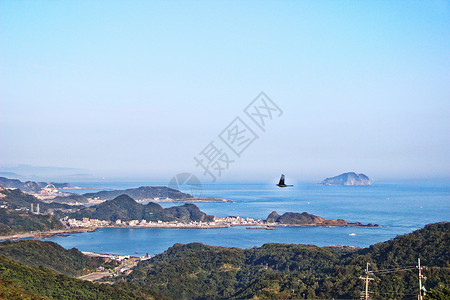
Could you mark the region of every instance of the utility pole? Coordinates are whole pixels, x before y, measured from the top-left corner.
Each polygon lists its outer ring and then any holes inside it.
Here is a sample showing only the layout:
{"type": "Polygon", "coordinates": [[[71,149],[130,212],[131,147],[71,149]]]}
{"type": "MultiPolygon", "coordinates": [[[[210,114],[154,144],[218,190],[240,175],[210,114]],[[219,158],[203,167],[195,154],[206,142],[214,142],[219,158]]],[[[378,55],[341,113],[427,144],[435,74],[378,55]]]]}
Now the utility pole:
{"type": "Polygon", "coordinates": [[[421,270],[422,272],[423,267],[421,267],[420,258],[418,258],[418,267],[417,265],[418,270],[419,288],[418,300],[423,300],[423,296],[425,296],[425,294],[426,290],[424,286],[422,286],[422,279],[426,280],[426,277],[423,276],[421,270]],[[423,290],[423,294],[422,296],[422,292],[423,290]]]}
{"type": "MultiPolygon", "coordinates": [[[[369,277],[369,263],[367,263],[365,272],[366,274],[366,276],[364,277],[359,276],[361,277],[359,278],[365,281],[365,291],[361,293],[361,299],[368,300],[369,300],[369,281],[374,280],[374,279],[369,277]]],[[[420,300],[422,300],[421,298],[420,300]]]]}

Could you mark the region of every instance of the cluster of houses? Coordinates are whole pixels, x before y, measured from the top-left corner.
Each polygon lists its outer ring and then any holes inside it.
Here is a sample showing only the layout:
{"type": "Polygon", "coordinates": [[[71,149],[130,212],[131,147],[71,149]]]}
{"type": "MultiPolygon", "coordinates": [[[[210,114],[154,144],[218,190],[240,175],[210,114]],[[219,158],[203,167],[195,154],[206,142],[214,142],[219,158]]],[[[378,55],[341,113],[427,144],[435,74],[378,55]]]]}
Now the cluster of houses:
{"type": "Polygon", "coordinates": [[[94,219],[84,218],[82,220],[70,219],[65,220],[61,220],[63,223],[70,227],[101,227],[110,225],[110,221],[94,219]]]}
{"type": "Polygon", "coordinates": [[[223,218],[219,218],[215,217],[214,221],[215,223],[224,224],[230,224],[231,226],[242,225],[242,226],[249,225],[261,225],[265,222],[264,221],[260,219],[256,220],[252,218],[246,217],[248,218],[244,218],[237,216],[230,216],[223,218]]]}
{"type": "Polygon", "coordinates": [[[188,222],[180,222],[176,221],[164,222],[160,220],[154,222],[145,220],[133,220],[127,221],[117,220],[114,222],[103,220],[84,218],[82,220],[70,219],[66,219],[60,220],[70,227],[94,227],[117,226],[130,226],[134,227],[138,226],[147,227],[169,227],[173,228],[180,227],[219,227],[235,226],[258,225],[264,224],[264,220],[256,220],[252,218],[245,218],[230,216],[223,218],[216,218],[211,222],[192,221],[188,222]]]}

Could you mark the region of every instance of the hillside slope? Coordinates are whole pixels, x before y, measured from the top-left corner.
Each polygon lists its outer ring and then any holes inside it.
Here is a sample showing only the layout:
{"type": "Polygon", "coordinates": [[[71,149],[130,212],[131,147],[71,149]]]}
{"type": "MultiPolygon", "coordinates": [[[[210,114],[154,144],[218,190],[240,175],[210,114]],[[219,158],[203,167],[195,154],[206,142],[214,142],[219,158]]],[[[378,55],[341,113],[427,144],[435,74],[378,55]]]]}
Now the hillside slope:
{"type": "Polygon", "coordinates": [[[0,295],[7,293],[6,299],[41,299],[38,297],[47,297],[53,299],[62,299],[66,300],[79,299],[112,299],[163,299],[153,292],[138,288],[128,284],[117,284],[112,286],[107,284],[98,284],[80,280],[56,273],[42,267],[30,267],[0,255],[0,295]],[[11,296],[8,292],[11,292],[11,296]]]}
{"type": "Polygon", "coordinates": [[[131,274],[123,279],[141,286],[150,286],[152,290],[176,298],[181,295],[188,299],[211,299],[230,298],[243,299],[256,298],[260,299],[309,298],[335,298],[358,299],[362,290],[362,281],[358,278],[363,275],[366,263],[370,263],[371,270],[376,271],[373,276],[376,280],[370,284],[374,299],[400,299],[409,297],[417,293],[417,272],[415,268],[418,256],[429,268],[423,271],[428,278],[425,284],[427,289],[448,287],[450,283],[450,257],[448,247],[450,243],[450,222],[427,225],[424,229],[361,250],[338,252],[331,249],[307,245],[266,244],[258,248],[246,249],[215,247],[195,243],[186,245],[176,244],[164,253],[139,264],[131,274]],[[405,269],[397,272],[376,272],[392,268],[405,269]]]}
{"type": "Polygon", "coordinates": [[[105,265],[105,260],[101,258],[95,258],[84,255],[78,249],[74,248],[67,250],[55,243],[47,241],[46,242],[33,240],[23,240],[19,241],[6,241],[0,243],[0,254],[6,257],[27,265],[36,267],[43,266],[56,272],[59,273],[70,276],[79,276],[94,271],[100,266],[105,265]]]}
{"type": "Polygon", "coordinates": [[[58,219],[53,216],[49,215],[37,215],[26,212],[0,208],[0,236],[10,235],[18,233],[34,231],[43,231],[63,229],[64,227],[62,223],[58,219]]]}

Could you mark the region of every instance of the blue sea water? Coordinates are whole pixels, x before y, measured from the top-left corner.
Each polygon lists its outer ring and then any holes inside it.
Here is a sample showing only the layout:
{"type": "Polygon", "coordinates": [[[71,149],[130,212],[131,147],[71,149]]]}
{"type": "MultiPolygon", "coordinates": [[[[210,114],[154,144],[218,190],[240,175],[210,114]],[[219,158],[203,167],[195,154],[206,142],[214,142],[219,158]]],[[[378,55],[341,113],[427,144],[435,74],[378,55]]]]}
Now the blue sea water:
{"type": "MultiPolygon", "coordinates": [[[[391,239],[398,235],[408,233],[420,228],[427,224],[450,220],[450,185],[445,182],[441,184],[409,184],[405,183],[393,184],[377,184],[373,186],[347,187],[322,186],[311,183],[300,183],[291,188],[281,189],[273,185],[261,184],[220,184],[203,186],[203,197],[225,198],[235,201],[231,203],[197,203],[200,209],[206,213],[220,217],[233,216],[265,218],[273,211],[280,213],[305,211],[329,219],[344,219],[350,222],[357,222],[379,224],[380,228],[356,227],[279,227],[274,230],[248,230],[244,227],[238,227],[214,229],[101,229],[94,232],[74,234],[68,237],[53,237],[45,239],[53,241],[67,248],[75,247],[83,251],[136,255],[160,253],[176,243],[200,242],[209,245],[246,248],[263,245],[265,243],[291,243],[312,244],[320,246],[337,245],[344,245],[364,247],[391,239]]],[[[120,183],[77,183],[78,186],[103,189],[121,189],[155,184],[146,182],[120,183]]],[[[163,207],[176,205],[172,203],[162,203],[163,207]]],[[[85,189],[77,192],[87,192],[85,189]]]]}

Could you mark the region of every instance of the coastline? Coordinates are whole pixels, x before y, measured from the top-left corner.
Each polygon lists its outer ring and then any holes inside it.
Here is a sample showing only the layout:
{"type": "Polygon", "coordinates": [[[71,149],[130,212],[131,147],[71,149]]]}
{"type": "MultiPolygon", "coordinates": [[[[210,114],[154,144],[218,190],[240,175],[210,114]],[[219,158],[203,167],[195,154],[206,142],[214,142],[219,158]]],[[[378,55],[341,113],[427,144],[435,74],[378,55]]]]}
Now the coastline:
{"type": "Polygon", "coordinates": [[[193,224],[148,224],[144,226],[140,225],[131,225],[121,226],[117,225],[88,227],[69,228],[63,229],[38,232],[29,232],[21,233],[5,236],[0,236],[0,242],[10,240],[15,240],[27,238],[32,238],[39,239],[61,235],[62,236],[74,233],[94,232],[100,229],[107,228],[124,229],[158,229],[156,228],[165,229],[214,229],[234,227],[248,227],[248,229],[263,229],[279,227],[355,227],[378,228],[381,226],[373,226],[354,224],[351,223],[344,225],[314,224],[281,224],[277,223],[253,224],[228,224],[220,223],[218,224],[201,224],[197,225],[193,224]]]}
{"type": "Polygon", "coordinates": [[[64,229],[57,230],[43,231],[37,231],[21,233],[17,233],[12,235],[4,236],[0,236],[0,242],[10,240],[14,240],[28,238],[38,238],[36,239],[42,238],[60,235],[67,234],[75,233],[92,232],[96,231],[99,228],[68,228],[64,229]]]}
{"type": "Polygon", "coordinates": [[[135,200],[137,201],[135,202],[142,203],[147,203],[151,202],[156,203],[231,203],[235,202],[235,201],[223,198],[195,198],[175,199],[169,199],[171,198],[164,199],[160,199],[156,200],[152,198],[148,199],[135,200]]]}

